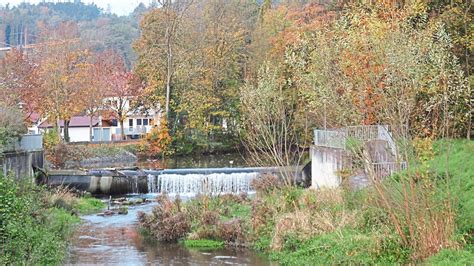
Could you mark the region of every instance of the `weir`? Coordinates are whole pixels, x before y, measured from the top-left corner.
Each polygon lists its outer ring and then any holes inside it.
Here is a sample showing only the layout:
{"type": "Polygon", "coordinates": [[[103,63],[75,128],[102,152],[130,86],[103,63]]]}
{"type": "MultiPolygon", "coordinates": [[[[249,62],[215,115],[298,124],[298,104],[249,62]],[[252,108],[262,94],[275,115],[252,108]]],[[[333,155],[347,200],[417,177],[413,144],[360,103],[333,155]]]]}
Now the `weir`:
{"type": "Polygon", "coordinates": [[[262,173],[277,173],[279,168],[196,168],[194,169],[141,170],[139,169],[130,170],[110,169],[103,169],[84,171],[53,171],[48,174],[47,183],[54,186],[62,185],[88,191],[94,194],[121,194],[158,193],[181,194],[212,194],[252,192],[251,182],[262,173]]]}

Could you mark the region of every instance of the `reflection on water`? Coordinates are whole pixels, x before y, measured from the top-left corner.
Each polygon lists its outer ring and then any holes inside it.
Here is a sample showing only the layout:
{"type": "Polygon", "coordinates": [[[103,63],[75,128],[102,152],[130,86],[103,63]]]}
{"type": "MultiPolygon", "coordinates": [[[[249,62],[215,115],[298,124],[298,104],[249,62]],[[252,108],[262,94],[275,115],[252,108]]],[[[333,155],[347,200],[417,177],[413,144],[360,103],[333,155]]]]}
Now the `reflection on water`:
{"type": "Polygon", "coordinates": [[[226,154],[196,155],[189,156],[167,157],[163,159],[147,160],[142,160],[138,162],[137,166],[143,169],[161,169],[159,168],[167,169],[190,168],[205,168],[228,167],[248,167],[250,166],[245,160],[241,153],[228,153],[226,154]]]}
{"type": "Polygon", "coordinates": [[[122,215],[107,217],[103,217],[95,215],[83,216],[84,223],[77,230],[69,252],[67,264],[78,264],[82,265],[86,264],[131,265],[226,265],[230,264],[239,265],[272,265],[266,259],[248,250],[240,249],[225,249],[213,251],[204,251],[192,249],[188,249],[178,244],[167,244],[151,243],[147,241],[137,232],[136,223],[136,215],[138,211],[150,211],[154,204],[130,207],[128,215],[122,215]]]}

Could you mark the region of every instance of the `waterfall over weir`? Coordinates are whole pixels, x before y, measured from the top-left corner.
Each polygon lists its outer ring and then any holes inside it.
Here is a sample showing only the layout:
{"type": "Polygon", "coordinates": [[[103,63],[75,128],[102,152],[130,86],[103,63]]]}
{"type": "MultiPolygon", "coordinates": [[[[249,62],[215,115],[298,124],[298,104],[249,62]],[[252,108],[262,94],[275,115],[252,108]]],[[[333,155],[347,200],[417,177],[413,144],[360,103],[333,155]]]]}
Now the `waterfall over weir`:
{"type": "Polygon", "coordinates": [[[121,195],[131,193],[135,194],[146,193],[192,194],[210,194],[233,193],[249,192],[254,191],[250,183],[262,173],[279,173],[279,168],[197,168],[195,169],[171,169],[161,170],[119,169],[102,169],[83,171],[57,171],[48,174],[48,185],[63,185],[90,192],[94,194],[121,195]]]}
{"type": "Polygon", "coordinates": [[[193,173],[187,174],[169,174],[153,175],[149,174],[147,177],[148,193],[161,193],[165,192],[171,194],[181,194],[196,193],[209,194],[232,193],[248,192],[252,190],[251,185],[252,180],[258,176],[257,172],[243,172],[238,173],[222,173],[200,174],[193,173]]]}

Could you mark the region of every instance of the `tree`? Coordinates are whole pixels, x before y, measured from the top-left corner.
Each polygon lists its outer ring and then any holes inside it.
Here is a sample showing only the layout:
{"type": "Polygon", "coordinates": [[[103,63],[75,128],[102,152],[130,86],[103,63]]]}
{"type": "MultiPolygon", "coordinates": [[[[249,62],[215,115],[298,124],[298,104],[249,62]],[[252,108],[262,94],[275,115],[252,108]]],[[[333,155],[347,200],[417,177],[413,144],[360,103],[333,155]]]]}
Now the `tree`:
{"type": "Polygon", "coordinates": [[[154,91],[159,90],[162,85],[165,89],[165,99],[164,103],[166,115],[169,122],[170,114],[170,103],[174,76],[181,62],[180,54],[181,30],[181,25],[183,18],[192,2],[192,0],[179,0],[175,1],[169,0],[160,0],[158,3],[160,7],[152,10],[145,15],[141,23],[142,34],[135,45],[135,49],[138,55],[138,61],[137,72],[148,81],[149,90],[154,91]],[[161,57],[161,61],[156,59],[161,57]]]}
{"type": "Polygon", "coordinates": [[[15,105],[13,106],[8,105],[5,103],[0,101],[0,153],[13,149],[17,143],[21,135],[26,133],[27,131],[22,115],[20,111],[15,105]]]}
{"type": "Polygon", "coordinates": [[[82,69],[83,71],[79,73],[79,81],[78,88],[82,90],[84,95],[84,107],[86,114],[90,117],[89,130],[89,137],[90,141],[93,141],[93,117],[98,115],[99,111],[104,107],[104,98],[107,92],[106,87],[107,86],[106,79],[109,71],[111,71],[111,67],[108,63],[108,59],[109,53],[104,52],[95,54],[91,62],[88,62],[86,66],[82,69]]]}
{"type": "Polygon", "coordinates": [[[109,71],[110,69],[111,71],[105,75],[106,83],[106,94],[109,98],[107,105],[113,115],[120,123],[121,134],[121,138],[125,140],[124,124],[124,120],[133,106],[131,103],[132,99],[138,97],[141,89],[141,80],[131,72],[126,70],[123,60],[120,56],[115,53],[111,52],[108,57],[110,65],[109,71]]]}
{"type": "Polygon", "coordinates": [[[78,86],[83,78],[81,74],[87,65],[89,52],[81,47],[77,39],[77,28],[75,24],[69,23],[60,23],[55,29],[44,25],[44,32],[49,32],[49,35],[43,34],[44,37],[43,44],[36,55],[40,66],[39,75],[42,81],[41,86],[41,97],[42,103],[39,107],[40,111],[47,116],[49,120],[56,123],[58,133],[60,133],[60,120],[64,120],[64,138],[67,143],[69,140],[69,125],[71,117],[84,109],[83,92],[78,86]]]}
{"type": "Polygon", "coordinates": [[[38,66],[34,59],[22,50],[14,49],[5,55],[5,57],[0,60],[0,84],[2,84],[2,88],[0,88],[0,97],[4,103],[10,106],[19,106],[22,110],[24,114],[24,119],[27,120],[40,104],[39,97],[39,86],[40,82],[38,78],[38,66]]]}
{"type": "Polygon", "coordinates": [[[299,166],[302,162],[303,154],[303,149],[310,143],[305,135],[307,132],[307,128],[298,128],[295,118],[294,103],[288,100],[285,90],[286,83],[277,69],[272,68],[267,65],[263,65],[259,73],[257,85],[247,84],[241,88],[241,93],[242,109],[244,130],[243,137],[244,145],[249,153],[251,162],[256,165],[261,166],[266,166],[270,165],[280,167],[283,180],[285,185],[289,186],[295,183],[297,174],[300,170],[299,166]]]}

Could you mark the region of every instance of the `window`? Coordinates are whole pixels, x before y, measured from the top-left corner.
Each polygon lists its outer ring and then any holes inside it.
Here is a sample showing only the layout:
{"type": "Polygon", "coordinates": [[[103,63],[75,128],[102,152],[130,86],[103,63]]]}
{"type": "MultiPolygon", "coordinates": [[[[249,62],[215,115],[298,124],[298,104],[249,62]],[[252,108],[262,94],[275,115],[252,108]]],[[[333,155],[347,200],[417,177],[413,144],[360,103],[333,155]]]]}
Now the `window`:
{"type": "Polygon", "coordinates": [[[133,119],[129,119],[129,127],[133,127],[133,119]]]}
{"type": "Polygon", "coordinates": [[[142,119],[137,119],[137,126],[141,126],[142,124],[142,119]]]}
{"type": "Polygon", "coordinates": [[[143,125],[146,126],[149,124],[149,119],[143,119],[143,125]]]}
{"type": "Polygon", "coordinates": [[[153,119],[149,119],[149,124],[152,125],[154,124],[154,120],[153,119]]]}

